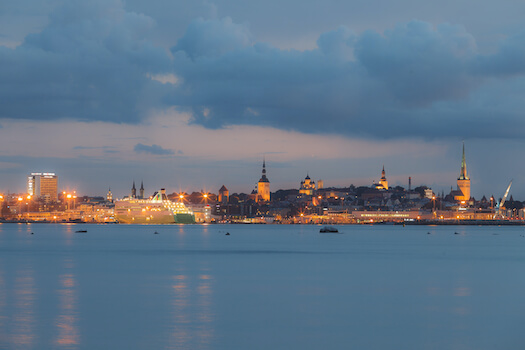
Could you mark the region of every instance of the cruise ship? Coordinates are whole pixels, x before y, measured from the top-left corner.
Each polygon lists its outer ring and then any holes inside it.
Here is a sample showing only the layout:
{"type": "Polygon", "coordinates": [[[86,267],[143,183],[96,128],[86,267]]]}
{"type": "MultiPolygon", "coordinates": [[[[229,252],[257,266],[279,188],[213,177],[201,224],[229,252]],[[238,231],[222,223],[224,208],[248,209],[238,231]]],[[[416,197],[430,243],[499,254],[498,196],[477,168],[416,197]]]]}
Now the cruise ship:
{"type": "Polygon", "coordinates": [[[114,212],[116,220],[120,223],[135,224],[166,224],[179,223],[188,224],[195,223],[195,218],[192,210],[188,208],[181,202],[173,202],[168,199],[165,193],[165,188],[160,191],[155,193],[152,199],[145,199],[127,198],[115,202],[115,207],[114,212]]]}

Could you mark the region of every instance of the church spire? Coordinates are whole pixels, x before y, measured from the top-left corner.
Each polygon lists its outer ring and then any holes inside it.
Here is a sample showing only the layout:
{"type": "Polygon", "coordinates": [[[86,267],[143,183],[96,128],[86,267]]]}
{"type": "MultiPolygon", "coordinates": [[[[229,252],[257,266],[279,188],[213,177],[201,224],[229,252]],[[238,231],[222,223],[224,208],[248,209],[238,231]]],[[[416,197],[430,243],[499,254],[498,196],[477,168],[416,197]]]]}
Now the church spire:
{"type": "Polygon", "coordinates": [[[263,163],[262,172],[262,176],[260,180],[258,181],[261,182],[269,182],[268,178],[267,180],[266,172],[265,163],[265,159],[263,156],[263,163]]]}
{"type": "Polygon", "coordinates": [[[458,179],[459,180],[468,180],[466,165],[465,154],[465,146],[463,141],[463,147],[462,158],[460,175],[458,179]]]}

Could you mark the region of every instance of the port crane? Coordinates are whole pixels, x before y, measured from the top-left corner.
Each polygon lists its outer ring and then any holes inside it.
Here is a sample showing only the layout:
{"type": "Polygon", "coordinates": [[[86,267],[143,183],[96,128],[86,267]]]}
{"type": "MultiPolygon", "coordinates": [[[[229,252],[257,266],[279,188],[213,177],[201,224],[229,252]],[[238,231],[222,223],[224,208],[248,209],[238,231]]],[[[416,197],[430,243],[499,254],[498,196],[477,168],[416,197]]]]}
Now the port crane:
{"type": "Polygon", "coordinates": [[[513,180],[511,180],[507,188],[503,197],[500,202],[496,205],[494,218],[499,218],[502,216],[500,212],[500,211],[504,206],[506,200],[510,190],[513,180]]]}

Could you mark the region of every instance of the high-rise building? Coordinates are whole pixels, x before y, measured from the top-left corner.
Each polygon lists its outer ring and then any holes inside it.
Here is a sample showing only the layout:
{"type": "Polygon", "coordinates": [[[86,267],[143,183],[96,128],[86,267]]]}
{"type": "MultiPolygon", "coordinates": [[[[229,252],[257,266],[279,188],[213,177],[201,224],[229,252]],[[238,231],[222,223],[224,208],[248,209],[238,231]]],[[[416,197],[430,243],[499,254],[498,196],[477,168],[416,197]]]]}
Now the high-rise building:
{"type": "Polygon", "coordinates": [[[465,157],[465,147],[463,142],[463,149],[461,167],[460,174],[457,180],[457,189],[462,193],[457,195],[456,195],[454,199],[460,201],[466,201],[470,200],[470,179],[467,173],[465,157]]]}
{"type": "Polygon", "coordinates": [[[265,162],[263,158],[263,163],[262,176],[258,183],[257,190],[257,201],[262,201],[266,202],[270,201],[270,183],[266,175],[265,162]]]}
{"type": "Polygon", "coordinates": [[[58,176],[54,173],[32,173],[28,176],[27,183],[27,190],[28,194],[44,201],[47,203],[52,202],[56,202],[58,199],[58,176]]]}
{"type": "Polygon", "coordinates": [[[226,188],[224,184],[219,190],[218,197],[218,202],[222,204],[227,204],[229,200],[229,192],[227,188],[226,188]]]}

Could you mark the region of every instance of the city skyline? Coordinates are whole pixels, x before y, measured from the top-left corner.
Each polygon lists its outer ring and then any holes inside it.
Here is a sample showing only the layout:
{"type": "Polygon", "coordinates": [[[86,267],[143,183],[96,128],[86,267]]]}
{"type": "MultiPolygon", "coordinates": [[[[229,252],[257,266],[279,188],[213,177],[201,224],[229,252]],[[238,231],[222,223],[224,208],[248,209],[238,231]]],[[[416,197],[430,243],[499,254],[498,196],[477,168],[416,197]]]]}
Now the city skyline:
{"type": "Polygon", "coordinates": [[[357,12],[353,3],[337,2],[325,5],[287,0],[276,12],[265,6],[234,1],[216,1],[193,4],[161,1],[58,1],[38,3],[28,0],[4,7],[0,13],[0,101],[0,191],[24,191],[23,176],[35,170],[60,173],[60,186],[84,193],[103,195],[109,186],[117,193],[126,193],[130,181],[143,179],[148,187],[217,191],[224,183],[231,192],[249,192],[257,183],[260,159],[266,154],[273,188],[295,188],[307,172],[314,179],[324,179],[325,186],[370,185],[385,164],[390,185],[406,187],[409,175],[416,184],[448,191],[458,176],[458,145],[465,139],[474,197],[501,195],[512,177],[515,181],[512,190],[515,198],[525,198],[525,185],[520,177],[525,167],[515,156],[524,145],[523,94],[525,74],[522,15],[525,5],[516,1],[504,1],[497,4],[466,1],[440,4],[424,3],[420,6],[399,6],[378,0],[360,5],[357,12]],[[468,9],[470,16],[458,15],[468,9]],[[306,11],[313,17],[304,20],[306,11]]]}
{"type": "MultiPolygon", "coordinates": [[[[450,190],[442,188],[436,188],[424,183],[419,183],[412,181],[412,175],[407,180],[408,187],[401,183],[390,184],[386,176],[385,166],[383,165],[379,180],[373,179],[371,183],[365,184],[353,183],[336,186],[328,186],[328,188],[343,188],[351,186],[362,187],[367,187],[387,190],[391,188],[399,186],[407,190],[422,186],[430,188],[437,195],[446,194],[450,193],[456,200],[465,201],[471,198],[470,177],[467,172],[467,167],[465,147],[465,143],[463,141],[460,171],[456,186],[451,185],[450,190]]],[[[262,176],[251,190],[241,190],[233,193],[240,193],[249,194],[250,192],[258,194],[257,201],[266,202],[270,200],[270,192],[281,190],[299,189],[299,193],[310,193],[308,189],[312,188],[315,190],[318,186],[315,184],[316,180],[312,180],[307,171],[305,179],[300,181],[299,185],[294,184],[289,187],[270,188],[270,180],[266,177],[266,160],[263,156],[262,169],[262,176]]],[[[137,193],[136,181],[133,178],[132,183],[131,190],[125,191],[123,195],[114,197],[119,198],[131,197],[134,198],[146,198],[150,195],[148,191],[155,193],[166,186],[156,187],[147,191],[144,188],[144,180],[140,179],[140,193],[137,193]]],[[[65,190],[64,193],[75,191],[76,195],[76,189],[68,188],[57,188],[57,177],[55,173],[36,173],[32,172],[28,178],[27,187],[27,193],[32,196],[35,195],[33,188],[35,181],[35,175],[51,175],[55,178],[54,183],[55,192],[65,190]]],[[[218,194],[225,187],[224,183],[218,191],[208,186],[203,186],[199,189],[179,186],[179,189],[167,188],[174,193],[188,193],[197,192],[218,194]]],[[[318,178],[319,189],[324,187],[324,179],[318,178]]],[[[91,196],[102,196],[99,194],[85,193],[78,195],[91,196]]],[[[110,185],[108,191],[113,198],[113,192],[110,185]]],[[[473,197],[478,200],[481,197],[473,197]]],[[[495,199],[499,198],[496,194],[495,199]]],[[[483,196],[489,196],[484,193],[483,196]]]]}

